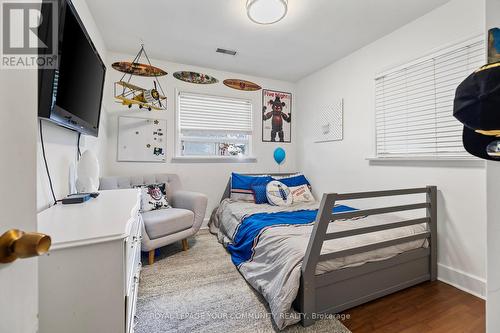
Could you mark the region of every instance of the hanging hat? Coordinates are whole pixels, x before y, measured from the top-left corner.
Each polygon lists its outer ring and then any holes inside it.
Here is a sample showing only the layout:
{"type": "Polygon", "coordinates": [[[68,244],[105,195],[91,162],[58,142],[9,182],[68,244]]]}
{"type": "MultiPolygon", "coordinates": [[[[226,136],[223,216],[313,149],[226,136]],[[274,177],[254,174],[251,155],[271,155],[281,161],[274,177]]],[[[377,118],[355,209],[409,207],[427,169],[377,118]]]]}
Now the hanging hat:
{"type": "Polygon", "coordinates": [[[464,80],[457,88],[454,103],[454,109],[453,113],[454,117],[464,124],[463,135],[463,144],[466,150],[471,154],[484,159],[500,161],[500,62],[488,65],[482,67],[464,80]]]}
{"type": "Polygon", "coordinates": [[[276,96],[274,101],[272,100],[271,100],[268,102],[274,106],[278,106],[285,107],[286,104],[283,101],[282,103],[279,96],[276,96]]]}

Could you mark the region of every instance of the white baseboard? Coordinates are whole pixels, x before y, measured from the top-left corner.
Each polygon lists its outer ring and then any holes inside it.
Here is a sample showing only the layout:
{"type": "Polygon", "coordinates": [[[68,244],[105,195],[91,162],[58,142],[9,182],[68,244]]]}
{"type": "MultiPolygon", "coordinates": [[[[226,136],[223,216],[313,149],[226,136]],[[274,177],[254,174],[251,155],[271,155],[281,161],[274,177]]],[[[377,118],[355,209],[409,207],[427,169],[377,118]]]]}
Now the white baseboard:
{"type": "Polygon", "coordinates": [[[457,269],[438,263],[438,280],[439,280],[452,286],[482,299],[486,299],[486,280],[482,278],[475,276],[457,269]]]}

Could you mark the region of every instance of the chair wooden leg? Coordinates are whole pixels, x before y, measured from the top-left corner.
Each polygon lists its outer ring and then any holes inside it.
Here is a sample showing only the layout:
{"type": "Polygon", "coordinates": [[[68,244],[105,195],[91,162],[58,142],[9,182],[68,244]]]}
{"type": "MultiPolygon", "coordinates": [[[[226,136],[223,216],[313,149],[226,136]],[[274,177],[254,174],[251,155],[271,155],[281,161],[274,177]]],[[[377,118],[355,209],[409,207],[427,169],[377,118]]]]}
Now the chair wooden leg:
{"type": "Polygon", "coordinates": [[[187,251],[189,248],[189,247],[187,239],[183,239],[182,242],[182,247],[183,251],[187,251]]]}
{"type": "Polygon", "coordinates": [[[156,250],[152,250],[150,251],[149,252],[149,265],[152,265],[154,263],[155,251],[156,250]]]}

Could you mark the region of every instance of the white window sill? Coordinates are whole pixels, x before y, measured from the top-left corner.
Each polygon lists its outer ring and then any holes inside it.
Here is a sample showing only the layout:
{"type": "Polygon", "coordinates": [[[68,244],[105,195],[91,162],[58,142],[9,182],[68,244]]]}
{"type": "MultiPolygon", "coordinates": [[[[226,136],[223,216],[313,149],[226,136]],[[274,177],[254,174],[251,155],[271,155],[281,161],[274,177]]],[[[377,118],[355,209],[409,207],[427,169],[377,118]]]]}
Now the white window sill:
{"type": "Polygon", "coordinates": [[[379,164],[389,164],[398,162],[409,164],[412,162],[418,163],[421,162],[427,162],[439,164],[448,164],[472,166],[476,166],[485,167],[485,161],[481,159],[472,157],[469,158],[465,157],[427,157],[424,156],[420,157],[369,157],[365,160],[379,164]]]}
{"type": "Polygon", "coordinates": [[[178,156],[172,158],[171,162],[174,163],[257,163],[257,158],[253,157],[209,157],[187,156],[178,156]]]}

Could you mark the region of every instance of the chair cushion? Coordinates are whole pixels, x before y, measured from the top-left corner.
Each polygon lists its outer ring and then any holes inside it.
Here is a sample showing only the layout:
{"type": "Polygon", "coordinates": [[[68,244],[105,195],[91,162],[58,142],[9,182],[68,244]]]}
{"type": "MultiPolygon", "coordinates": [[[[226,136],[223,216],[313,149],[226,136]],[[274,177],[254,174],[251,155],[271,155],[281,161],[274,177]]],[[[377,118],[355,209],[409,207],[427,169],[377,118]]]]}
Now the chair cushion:
{"type": "Polygon", "coordinates": [[[146,231],[150,239],[154,239],[159,238],[179,232],[190,228],[193,226],[194,218],[194,214],[191,210],[172,208],[164,209],[146,212],[142,214],[143,219],[146,231]]]}

